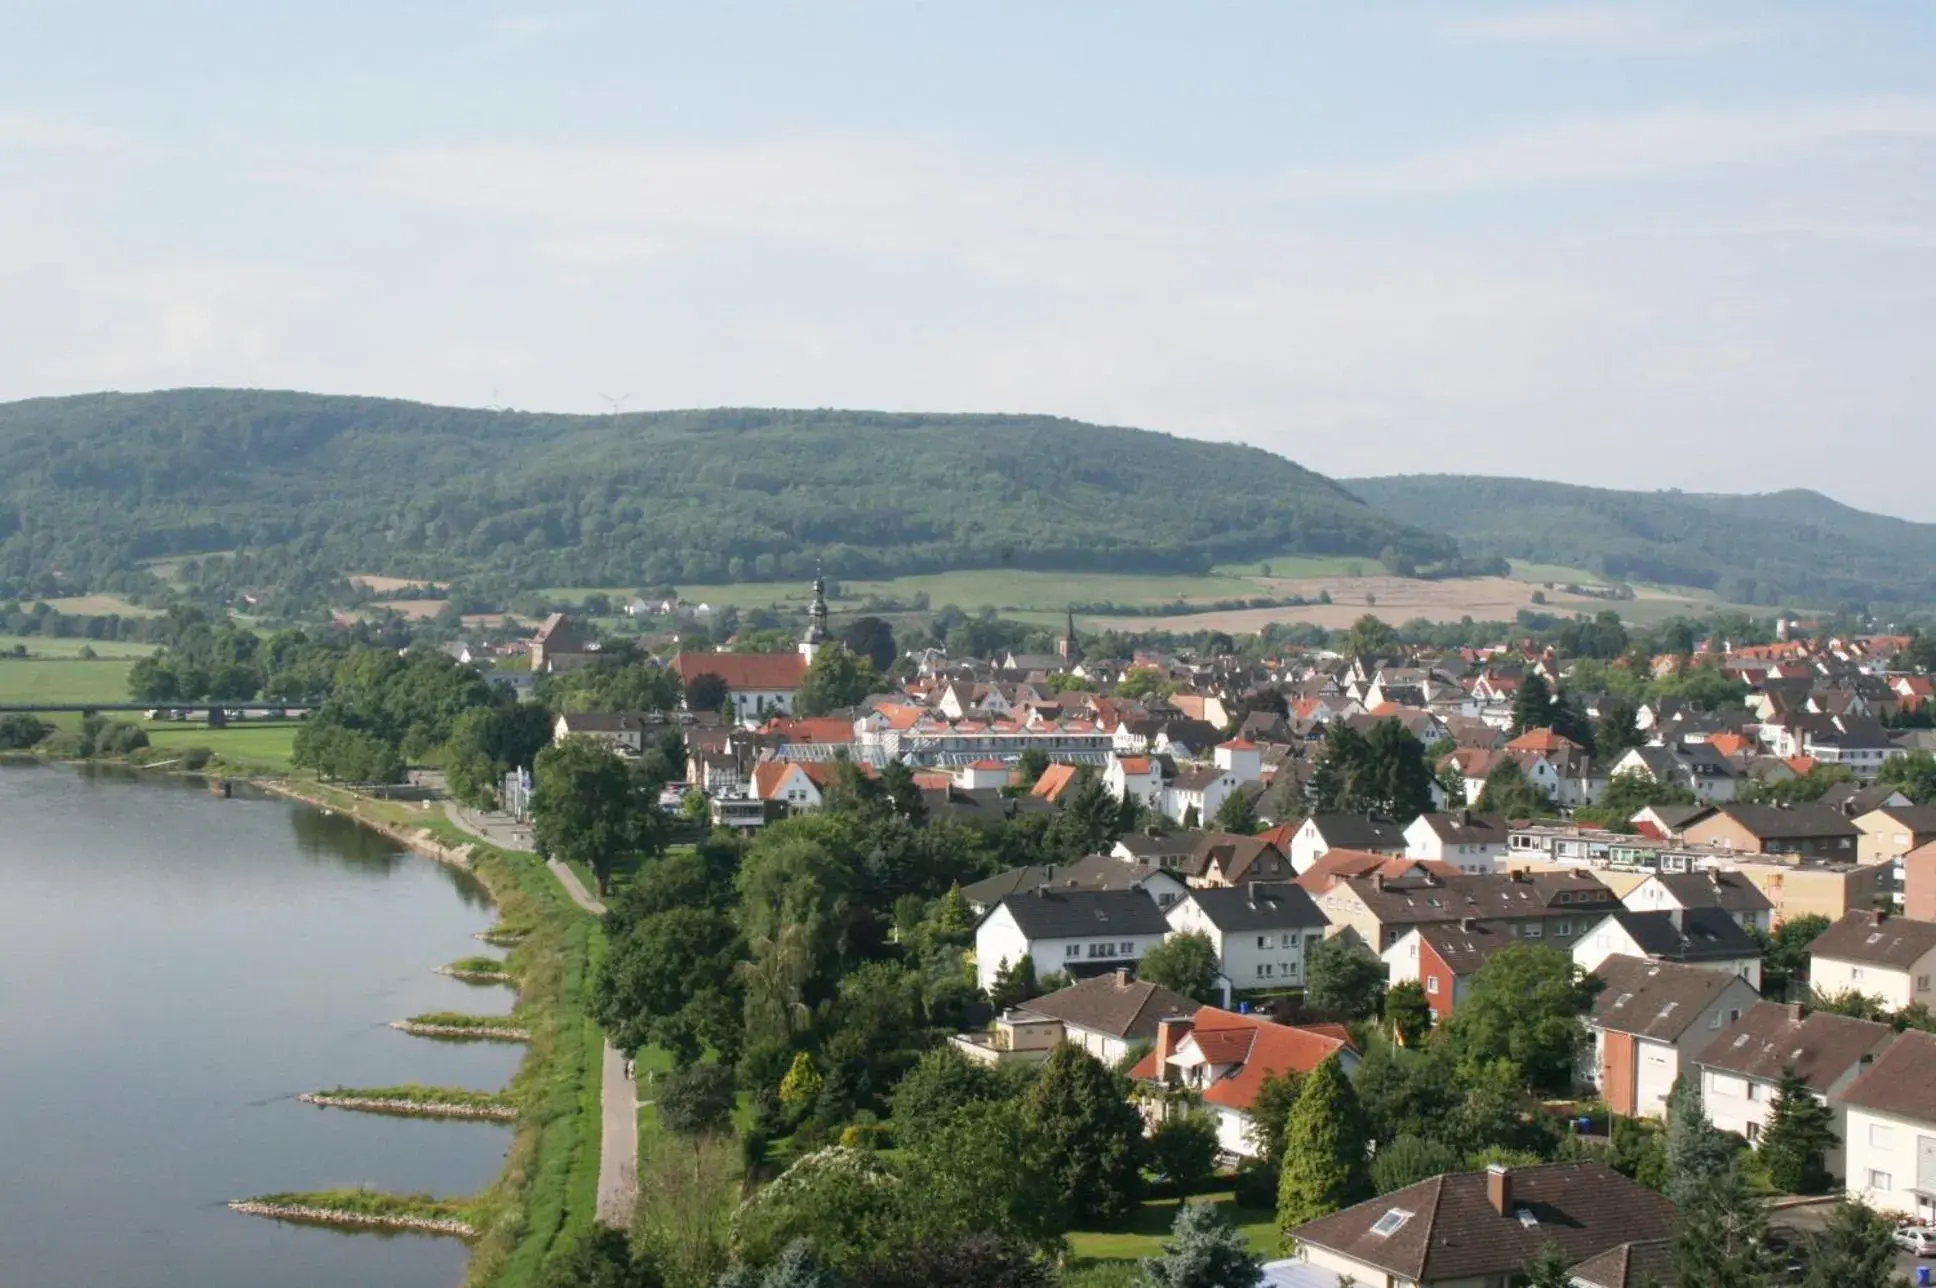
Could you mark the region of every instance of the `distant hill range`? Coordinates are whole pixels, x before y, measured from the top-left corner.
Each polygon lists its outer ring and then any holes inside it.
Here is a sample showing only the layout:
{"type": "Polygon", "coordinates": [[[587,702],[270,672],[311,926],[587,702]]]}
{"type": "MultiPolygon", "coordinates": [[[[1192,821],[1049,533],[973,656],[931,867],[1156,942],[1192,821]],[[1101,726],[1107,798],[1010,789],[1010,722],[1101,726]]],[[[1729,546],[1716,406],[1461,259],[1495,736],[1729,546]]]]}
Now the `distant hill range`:
{"type": "Polygon", "coordinates": [[[1747,604],[1820,608],[1875,602],[1936,604],[1936,527],[1862,512],[1808,490],[1751,495],[1619,491],[1516,479],[1446,475],[1415,475],[1345,481],[1351,492],[1401,521],[1448,532],[1468,555],[1490,555],[1580,568],[1607,579],[1707,588],[1724,599],[1747,604]]]}
{"type": "Polygon", "coordinates": [[[126,586],[140,561],[232,550],[223,578],[288,589],[353,572],[470,580],[489,587],[633,586],[807,577],[818,558],[843,579],[1002,566],[1071,571],[1178,571],[1287,553],[1393,555],[1422,568],[1447,566],[1459,552],[1446,536],[1388,518],[1324,477],[1260,449],[1047,417],[735,409],[595,416],[456,409],[398,401],[259,391],[193,389],[135,395],[105,394],[0,404],[0,594],[45,594],[56,569],[66,590],[126,586]]]}

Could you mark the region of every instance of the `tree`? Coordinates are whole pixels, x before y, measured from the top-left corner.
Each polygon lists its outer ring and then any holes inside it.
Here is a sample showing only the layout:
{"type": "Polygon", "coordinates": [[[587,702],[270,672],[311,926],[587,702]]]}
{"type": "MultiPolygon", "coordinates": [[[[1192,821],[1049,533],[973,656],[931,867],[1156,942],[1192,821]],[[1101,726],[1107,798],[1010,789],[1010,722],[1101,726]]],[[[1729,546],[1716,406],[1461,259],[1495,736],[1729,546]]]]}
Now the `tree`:
{"type": "Polygon", "coordinates": [[[1635,769],[1612,775],[1595,806],[1574,810],[1574,816],[1581,821],[1596,823],[1614,830],[1631,831],[1630,822],[1643,809],[1656,805],[1693,804],[1696,798],[1692,792],[1681,786],[1656,779],[1651,773],[1635,769]]]}
{"type": "Polygon", "coordinates": [[[1337,642],[1339,652],[1352,657],[1377,657],[1387,654],[1398,645],[1397,631],[1374,615],[1367,614],[1358,618],[1342,639],[1337,642]]]}
{"type": "Polygon", "coordinates": [[[643,876],[615,903],[606,923],[608,948],[593,979],[592,1011],[616,1046],[631,1052],[648,1045],[664,1047],[681,1065],[696,1061],[709,1047],[729,1060],[736,1056],[742,1031],[742,995],[733,969],[746,947],[728,914],[703,904],[662,907],[647,901],[648,884],[643,876]]]}
{"type": "Polygon", "coordinates": [[[1263,1280],[1262,1261],[1250,1252],[1247,1241],[1217,1206],[1206,1203],[1184,1203],[1180,1206],[1172,1228],[1172,1240],[1162,1246],[1162,1255],[1141,1261],[1141,1285],[1145,1288],[1254,1288],[1263,1280]]]}
{"type": "Polygon", "coordinates": [[[1666,1195],[1677,1202],[1684,1202],[1733,1165],[1735,1151],[1727,1138],[1713,1128],[1706,1114],[1698,1077],[1682,1073],[1675,1081],[1666,1102],[1667,1122],[1665,1138],[1666,1195]]]}
{"type": "Polygon", "coordinates": [[[1183,1196],[1199,1191],[1214,1174],[1220,1147],[1216,1120],[1207,1112],[1199,1110],[1166,1120],[1152,1134],[1150,1140],[1150,1162],[1154,1170],[1169,1179],[1183,1196]]]}
{"type": "Polygon", "coordinates": [[[1051,1159],[1050,1142],[1027,1126],[1022,1108],[1011,1098],[966,1104],[908,1150],[904,1192],[908,1200],[899,1219],[902,1240],[931,1239],[982,1232],[1001,1234],[1045,1250],[1055,1246],[1065,1225],[1065,1207],[1051,1159]]]}
{"type": "Polygon", "coordinates": [[[1515,695],[1510,734],[1517,736],[1534,729],[1550,728],[1554,721],[1556,700],[1550,686],[1539,671],[1529,670],[1525,674],[1515,695]]]}
{"type": "Polygon", "coordinates": [[[851,621],[840,633],[840,642],[857,657],[865,660],[879,673],[886,673],[900,655],[893,631],[888,622],[878,616],[864,616],[851,621]]]}
{"type": "Polygon", "coordinates": [[[1900,790],[1918,804],[1936,803],[1936,756],[1926,751],[1913,751],[1885,759],[1878,774],[1878,782],[1900,790]]]}
{"type": "Polygon", "coordinates": [[[1838,1201],[1824,1229],[1807,1241],[1803,1288],[1907,1288],[1908,1280],[1894,1273],[1896,1253],[1892,1237],[1893,1223],[1857,1198],[1845,1196],[1838,1201]]]}
{"type": "Polygon", "coordinates": [[[493,808],[503,776],[513,768],[530,765],[537,754],[553,740],[552,715],[541,706],[511,703],[467,709],[457,717],[441,755],[450,792],[461,800],[480,808],[493,808]]]}
{"type": "Polygon", "coordinates": [[[1045,751],[1036,747],[1030,747],[1024,751],[1018,759],[1017,772],[1022,785],[1032,787],[1050,765],[1050,760],[1045,751]]]}
{"type": "Polygon", "coordinates": [[[1256,831],[1258,822],[1252,794],[1239,787],[1233,790],[1225,797],[1212,817],[1212,826],[1214,830],[1240,835],[1250,835],[1256,831]]]}
{"type": "Polygon", "coordinates": [[[1611,766],[1626,750],[1644,745],[1645,737],[1637,727],[1638,704],[1630,697],[1616,696],[1607,699],[1594,728],[1593,747],[1596,755],[1602,763],[1611,766]]]}
{"type": "Polygon", "coordinates": [[[1560,1095],[1571,1086],[1576,1059],[1589,1037],[1583,1020],[1603,984],[1576,965],[1568,953],[1542,945],[1519,943],[1501,950],[1474,974],[1469,993],[1446,1022],[1445,1035],[1449,1048],[1467,1068],[1502,1060],[1511,1061],[1533,1089],[1560,1095]]]}
{"type": "Polygon", "coordinates": [[[1833,1130],[1834,1114],[1822,1100],[1818,1099],[1791,1065],[1785,1066],[1759,1148],[1773,1186],[1786,1194],[1818,1194],[1826,1192],[1831,1179],[1826,1166],[1826,1155],[1840,1141],[1833,1130]]]}
{"type": "Polygon", "coordinates": [[[1064,1042],[1051,1055],[1022,1100],[1023,1122],[1044,1145],[1050,1174],[1055,1178],[1060,1202],[1072,1222],[1111,1221],[1127,1213],[1141,1197],[1144,1144],[1142,1117],[1129,1099],[1127,1083],[1082,1049],[1064,1042]]]}
{"type": "Polygon", "coordinates": [[[794,1107],[809,1105],[818,1097],[824,1086],[824,1081],[809,1052],[797,1052],[779,1089],[779,1097],[782,1104],[794,1107]]]}
{"type": "Polygon", "coordinates": [[[542,750],[534,760],[532,811],[533,837],[539,851],[550,858],[585,864],[593,872],[601,896],[607,892],[612,872],[620,861],[656,849],[662,840],[656,800],[647,800],[626,763],[612,749],[589,737],[573,736],[542,750]]]}
{"type": "Polygon", "coordinates": [[[1575,1282],[1570,1271],[1570,1259],[1557,1244],[1546,1243],[1533,1260],[1526,1265],[1524,1288],[1572,1288],[1575,1282]]]}
{"type": "Polygon", "coordinates": [[[596,1226],[554,1252],[546,1261],[539,1282],[540,1288],[659,1288],[661,1281],[656,1262],[648,1256],[635,1258],[625,1232],[596,1226]]]}
{"type": "Polygon", "coordinates": [[[1386,968],[1380,960],[1358,944],[1339,936],[1320,940],[1308,948],[1306,954],[1306,1004],[1320,1013],[1340,1019],[1361,1019],[1377,1013],[1386,983],[1386,968]]]}
{"type": "MultiPolygon", "coordinates": [[[[806,1241],[817,1262],[837,1272],[898,1245],[905,1231],[903,1216],[908,1199],[904,1181],[877,1155],[860,1149],[829,1147],[799,1157],[776,1179],[743,1203],[734,1218],[734,1247],[741,1263],[750,1267],[770,1266],[791,1252],[797,1241],[806,1241]]],[[[827,1276],[817,1282],[836,1288],[837,1276],[827,1276]]],[[[770,1288],[773,1282],[770,1269],[762,1284],[770,1288]]]]}
{"type": "Polygon", "coordinates": [[[1284,1148],[1288,1119],[1301,1090],[1303,1075],[1294,1070],[1287,1069],[1265,1076],[1253,1101],[1249,1137],[1259,1156],[1272,1170],[1279,1166],[1284,1148]]]}
{"type": "Polygon", "coordinates": [[[1385,1194],[1445,1173],[1462,1170],[1465,1161],[1462,1152],[1445,1141],[1406,1134],[1382,1143],[1372,1160],[1370,1173],[1376,1194],[1385,1194]]]}
{"type": "Polygon", "coordinates": [[[1828,918],[1819,914],[1809,914],[1786,919],[1770,934],[1755,928],[1749,929],[1762,951],[1763,996],[1779,1001],[1789,999],[1796,983],[1805,984],[1809,975],[1810,957],[1809,944],[1832,924],[1828,918]]]}
{"type": "Polygon", "coordinates": [[[728,685],[722,677],[712,672],[702,672],[694,677],[686,686],[685,701],[688,708],[693,711],[721,711],[725,709],[730,697],[728,685]]]}
{"type": "Polygon", "coordinates": [[[1551,797],[1528,778],[1519,762],[1509,756],[1504,756],[1489,770],[1474,808],[1482,812],[1499,814],[1510,819],[1540,817],[1554,812],[1551,797]]]}
{"type": "Polygon", "coordinates": [[[1026,953],[1013,963],[1006,960],[999,962],[988,993],[990,1004],[998,1014],[1014,1007],[1036,994],[1036,974],[1032,956],[1026,953]]]}
{"type": "Polygon", "coordinates": [[[1216,1001],[1220,963],[1215,947],[1206,933],[1199,931],[1172,934],[1147,950],[1135,968],[1139,979],[1157,984],[1187,998],[1206,1004],[1216,1001]]]}
{"type": "Polygon", "coordinates": [[[1391,986],[1384,996],[1384,1014],[1386,1022],[1401,1045],[1415,1048],[1424,1040],[1432,1025],[1433,1017],[1423,985],[1415,980],[1406,980],[1391,986]]]}
{"type": "Polygon", "coordinates": [[[795,708],[799,714],[809,716],[824,715],[831,711],[854,706],[881,687],[880,677],[870,662],[836,642],[824,645],[816,653],[801,681],[795,708]]]}
{"type": "Polygon", "coordinates": [[[653,1250],[668,1288],[711,1288],[728,1264],[731,1241],[731,1210],[719,1197],[738,1181],[743,1169],[742,1145],[728,1136],[701,1136],[683,1140],[662,1134],[648,1142],[638,1167],[638,1201],[634,1209],[632,1232],[636,1246],[653,1250]]]}
{"type": "Polygon", "coordinates": [[[1001,1078],[991,1069],[968,1059],[952,1044],[943,1044],[927,1051],[897,1084],[892,1095],[892,1111],[895,1140],[905,1147],[914,1147],[937,1132],[965,1106],[1001,1099],[1006,1093],[1001,1078]]]}
{"type": "Polygon", "coordinates": [[[987,1231],[924,1239],[892,1249],[881,1257],[851,1269],[845,1279],[846,1288],[1056,1288],[1058,1281],[1054,1266],[1025,1241],[987,1231]]]}
{"type": "Polygon", "coordinates": [[[25,713],[12,713],[0,717],[0,750],[22,750],[36,746],[51,730],[51,726],[46,725],[33,715],[25,713]]]}
{"type": "Polygon", "coordinates": [[[1751,1195],[1737,1165],[1704,1180],[1678,1204],[1680,1216],[1672,1251],[1673,1266],[1679,1283],[1704,1288],[1763,1288],[1772,1260],[1765,1249],[1766,1217],[1761,1206],[1751,1195]]]}
{"type": "Polygon", "coordinates": [[[677,1136],[691,1137],[721,1134],[730,1130],[736,1102],[735,1082],[730,1068],[715,1064],[692,1064],[672,1072],[659,1087],[656,1100],[662,1125],[677,1136]]]}
{"type": "Polygon", "coordinates": [[[1287,1236],[1294,1228],[1316,1218],[1352,1205],[1369,1195],[1370,1185],[1367,1158],[1368,1136],[1364,1112],[1335,1052],[1321,1063],[1306,1077],[1288,1122],[1279,1185],[1277,1219],[1279,1230],[1287,1236]]]}

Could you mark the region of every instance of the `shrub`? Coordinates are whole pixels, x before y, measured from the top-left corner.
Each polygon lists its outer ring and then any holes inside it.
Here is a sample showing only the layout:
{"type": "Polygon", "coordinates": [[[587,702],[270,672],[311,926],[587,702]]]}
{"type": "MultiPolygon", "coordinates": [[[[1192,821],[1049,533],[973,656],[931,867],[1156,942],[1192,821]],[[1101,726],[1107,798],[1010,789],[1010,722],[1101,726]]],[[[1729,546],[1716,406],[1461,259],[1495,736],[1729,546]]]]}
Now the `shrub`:
{"type": "Polygon", "coordinates": [[[207,766],[214,757],[214,753],[210,748],[197,746],[186,748],[181,755],[181,762],[184,769],[190,772],[196,772],[207,766]]]}

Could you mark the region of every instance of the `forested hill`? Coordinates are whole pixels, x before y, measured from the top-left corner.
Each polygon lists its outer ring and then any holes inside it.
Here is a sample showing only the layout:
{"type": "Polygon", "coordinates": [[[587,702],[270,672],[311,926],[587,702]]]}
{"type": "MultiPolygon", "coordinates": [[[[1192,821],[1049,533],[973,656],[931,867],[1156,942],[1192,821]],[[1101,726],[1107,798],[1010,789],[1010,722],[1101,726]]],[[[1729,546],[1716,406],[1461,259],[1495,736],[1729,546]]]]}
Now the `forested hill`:
{"type": "Polygon", "coordinates": [[[1745,495],[1618,491],[1515,479],[1441,475],[1419,475],[1347,481],[1350,491],[1399,519],[1449,532],[1469,555],[1494,555],[1583,568],[1610,578],[1709,588],[1728,600],[1752,604],[1828,607],[1874,602],[1936,603],[1936,527],[1859,511],[1807,490],[1745,495]]]}
{"type": "Polygon", "coordinates": [[[1262,450],[1046,417],[729,409],[590,417],[456,409],[397,401],[278,392],[198,389],[136,395],[107,394],[0,404],[0,593],[43,593],[56,568],[69,588],[103,587],[141,559],[248,549],[254,577],[284,586],[354,571],[437,577],[485,574],[499,584],[641,586],[805,575],[819,556],[842,578],[999,566],[1068,570],[1177,570],[1285,552],[1380,554],[1391,547],[1422,565],[1457,554],[1449,539],[1390,521],[1327,479],[1262,450]]]}

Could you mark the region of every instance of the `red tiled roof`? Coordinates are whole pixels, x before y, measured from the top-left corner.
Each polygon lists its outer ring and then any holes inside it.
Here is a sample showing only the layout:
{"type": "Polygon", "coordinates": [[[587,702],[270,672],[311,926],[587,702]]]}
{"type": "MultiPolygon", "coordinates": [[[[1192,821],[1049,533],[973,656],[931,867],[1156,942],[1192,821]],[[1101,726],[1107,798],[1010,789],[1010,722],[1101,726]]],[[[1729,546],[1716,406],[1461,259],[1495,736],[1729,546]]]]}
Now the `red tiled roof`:
{"type": "Polygon", "coordinates": [[[1248,751],[1256,749],[1255,744],[1247,740],[1239,738],[1231,740],[1219,745],[1218,750],[1248,751]]]}
{"type": "Polygon", "coordinates": [[[1579,749],[1577,744],[1547,728],[1538,728],[1526,732],[1508,742],[1506,749],[1516,751],[1533,751],[1544,753],[1579,749]]]}
{"type": "Polygon", "coordinates": [[[1031,795],[1054,802],[1073,784],[1079,771],[1076,766],[1067,764],[1051,764],[1042,773],[1031,790],[1031,795]]]}
{"type": "MultiPolygon", "coordinates": [[[[1238,1064],[1236,1071],[1216,1080],[1203,1090],[1204,1101],[1237,1110],[1249,1110],[1267,1077],[1287,1070],[1306,1073],[1349,1044],[1332,1033],[1281,1025],[1252,1016],[1240,1015],[1206,1006],[1194,1011],[1190,1038],[1210,1064],[1238,1064]]],[[[1151,1050],[1130,1071],[1131,1078],[1153,1081],[1157,1076],[1155,1052],[1151,1050]]]]}
{"type": "Polygon", "coordinates": [[[1122,772],[1126,775],[1146,775],[1151,772],[1151,762],[1149,757],[1143,756],[1119,757],[1122,772]]]}
{"type": "Polygon", "coordinates": [[[969,768],[973,770],[984,771],[1007,770],[1008,766],[1003,761],[992,759],[983,759],[972,763],[969,768]]]}
{"type": "Polygon", "coordinates": [[[754,767],[752,783],[754,796],[762,800],[774,799],[780,788],[795,767],[795,762],[775,761],[758,762],[754,767]]]}
{"type": "Polygon", "coordinates": [[[1389,879],[1396,879],[1416,870],[1442,877],[1463,875],[1456,866],[1439,861],[1413,859],[1345,849],[1331,849],[1295,880],[1297,884],[1313,895],[1325,893],[1341,878],[1382,875],[1389,879]]]}
{"type": "Polygon", "coordinates": [[[689,685],[701,674],[718,675],[731,690],[743,692],[764,691],[786,691],[798,689],[805,674],[808,660],[797,652],[764,654],[751,653],[681,652],[673,658],[672,665],[682,682],[689,685]]]}
{"type": "Polygon", "coordinates": [[[767,732],[783,735],[789,742],[804,743],[851,743],[853,739],[853,725],[846,720],[822,717],[782,717],[769,722],[767,732]]]}

